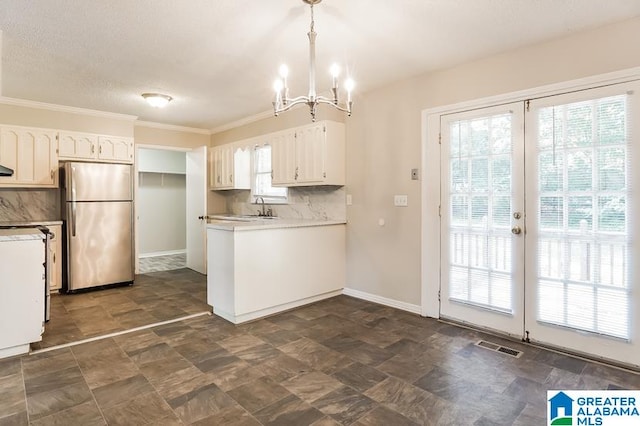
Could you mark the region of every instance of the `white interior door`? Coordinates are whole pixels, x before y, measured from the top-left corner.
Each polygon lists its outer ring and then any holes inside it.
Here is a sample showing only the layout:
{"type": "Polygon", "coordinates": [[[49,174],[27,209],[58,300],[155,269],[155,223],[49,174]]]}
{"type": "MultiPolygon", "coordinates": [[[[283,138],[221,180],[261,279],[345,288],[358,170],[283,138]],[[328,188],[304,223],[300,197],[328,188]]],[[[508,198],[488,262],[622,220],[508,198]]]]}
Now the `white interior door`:
{"type": "Polygon", "coordinates": [[[441,120],[442,155],[441,220],[441,275],[440,310],[441,316],[518,336],[523,335],[524,307],[524,233],[517,231],[524,229],[523,154],[523,103],[515,103],[443,116],[441,120]]]}
{"type": "Polygon", "coordinates": [[[204,218],[207,213],[207,146],[202,146],[186,153],[186,237],[187,255],[186,257],[187,267],[200,273],[206,274],[206,221],[204,218]]]}
{"type": "Polygon", "coordinates": [[[527,311],[526,326],[531,340],[630,364],[640,366],[640,250],[638,244],[640,170],[637,166],[640,153],[640,139],[638,135],[640,119],[640,85],[636,82],[615,85],[531,101],[527,113],[527,214],[529,224],[527,238],[527,303],[534,308],[527,311]]]}

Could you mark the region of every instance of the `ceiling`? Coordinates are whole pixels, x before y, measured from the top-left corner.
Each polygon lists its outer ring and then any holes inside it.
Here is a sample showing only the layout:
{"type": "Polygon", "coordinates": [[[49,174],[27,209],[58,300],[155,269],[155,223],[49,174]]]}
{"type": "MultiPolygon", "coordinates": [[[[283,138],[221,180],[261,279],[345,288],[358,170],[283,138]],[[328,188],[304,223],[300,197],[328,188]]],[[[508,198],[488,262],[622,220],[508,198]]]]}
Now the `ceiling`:
{"type": "MultiPolygon", "coordinates": [[[[97,1],[75,0],[0,0],[0,29],[2,33],[1,96],[139,116],[140,120],[198,128],[209,129],[267,111],[271,108],[273,82],[280,63],[289,64],[291,96],[305,95],[308,87],[308,49],[309,7],[300,0],[122,0],[97,1]],[[162,92],[175,99],[164,109],[150,108],[139,95],[144,92],[162,92]]],[[[317,37],[317,81],[319,92],[328,91],[330,84],[328,69],[332,62],[340,62],[356,81],[356,92],[367,91],[394,81],[508,50],[640,15],[640,0],[325,0],[314,8],[317,37]]]]}

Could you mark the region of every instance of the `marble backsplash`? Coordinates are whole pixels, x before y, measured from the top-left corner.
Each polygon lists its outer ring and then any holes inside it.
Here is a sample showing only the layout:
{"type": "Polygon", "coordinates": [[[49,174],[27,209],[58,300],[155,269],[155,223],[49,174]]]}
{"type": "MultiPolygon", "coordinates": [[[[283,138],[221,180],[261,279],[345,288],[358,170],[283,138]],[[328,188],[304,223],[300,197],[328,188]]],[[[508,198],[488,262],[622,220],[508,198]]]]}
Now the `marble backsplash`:
{"type": "MultiPolygon", "coordinates": [[[[346,191],[344,187],[324,186],[289,188],[289,204],[272,204],[266,203],[266,206],[271,208],[275,216],[288,219],[335,220],[346,220],[346,191]]],[[[249,190],[226,191],[219,191],[226,197],[227,213],[242,215],[258,213],[259,206],[251,202],[251,194],[249,190]]]]}
{"type": "Polygon", "coordinates": [[[0,222],[15,221],[19,221],[60,220],[61,216],[60,209],[59,189],[22,189],[0,189],[0,222]]]}

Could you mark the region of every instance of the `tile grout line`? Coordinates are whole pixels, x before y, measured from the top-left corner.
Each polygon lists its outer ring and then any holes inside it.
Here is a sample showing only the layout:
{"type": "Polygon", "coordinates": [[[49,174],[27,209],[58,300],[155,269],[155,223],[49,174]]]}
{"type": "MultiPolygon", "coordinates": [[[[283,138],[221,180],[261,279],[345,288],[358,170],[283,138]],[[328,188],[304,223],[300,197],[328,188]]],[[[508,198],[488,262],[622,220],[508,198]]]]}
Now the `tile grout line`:
{"type": "Polygon", "coordinates": [[[212,313],[207,311],[189,315],[170,320],[163,321],[116,332],[89,338],[77,341],[54,346],[29,352],[29,356],[74,346],[82,344],[96,341],[118,336],[155,327],[191,319],[205,315],[212,315],[212,313]]]}

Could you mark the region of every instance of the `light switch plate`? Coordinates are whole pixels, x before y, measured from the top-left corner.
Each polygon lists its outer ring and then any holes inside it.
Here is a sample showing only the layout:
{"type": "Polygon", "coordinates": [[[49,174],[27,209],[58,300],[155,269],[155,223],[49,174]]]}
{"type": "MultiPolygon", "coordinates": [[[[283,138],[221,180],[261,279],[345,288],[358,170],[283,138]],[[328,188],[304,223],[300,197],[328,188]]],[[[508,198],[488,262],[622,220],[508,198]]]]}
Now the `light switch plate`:
{"type": "Polygon", "coordinates": [[[350,206],[351,204],[352,206],[352,196],[351,194],[347,194],[346,197],[346,205],[350,206]]]}
{"type": "Polygon", "coordinates": [[[411,180],[419,180],[419,172],[417,168],[413,168],[415,169],[411,169],[411,180]]]}
{"type": "Polygon", "coordinates": [[[408,196],[406,195],[395,195],[394,198],[394,205],[397,206],[404,206],[402,207],[408,206],[408,196]]]}

